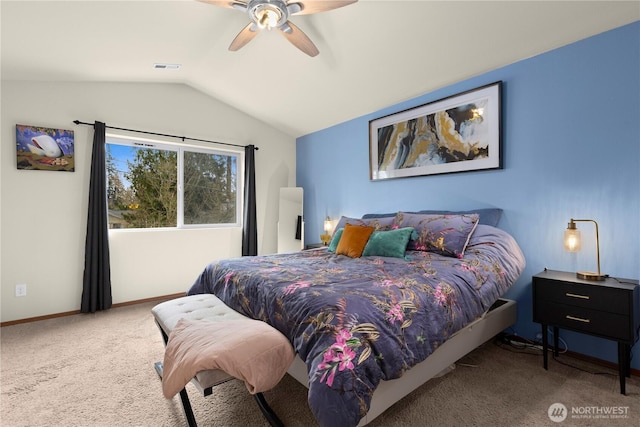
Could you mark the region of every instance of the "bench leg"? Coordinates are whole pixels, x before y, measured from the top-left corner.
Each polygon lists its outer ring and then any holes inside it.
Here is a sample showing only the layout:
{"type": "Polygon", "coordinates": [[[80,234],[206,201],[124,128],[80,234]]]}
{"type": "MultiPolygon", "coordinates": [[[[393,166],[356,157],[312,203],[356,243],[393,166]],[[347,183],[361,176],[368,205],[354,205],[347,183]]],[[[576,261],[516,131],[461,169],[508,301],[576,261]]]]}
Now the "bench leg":
{"type": "Polygon", "coordinates": [[[197,427],[197,425],[190,402],[188,396],[187,392],[184,387],[180,392],[180,397],[184,412],[187,423],[189,427],[197,427]]]}
{"type": "MultiPolygon", "coordinates": [[[[197,427],[197,425],[190,402],[186,389],[187,388],[183,388],[180,392],[180,398],[187,423],[189,427],[197,427]]],[[[154,363],[154,367],[158,375],[162,380],[163,372],[163,363],[159,361],[154,363]]]]}
{"type": "Polygon", "coordinates": [[[262,393],[255,393],[254,397],[261,411],[269,423],[273,427],[284,427],[283,423],[280,420],[272,409],[268,404],[262,393]]]}

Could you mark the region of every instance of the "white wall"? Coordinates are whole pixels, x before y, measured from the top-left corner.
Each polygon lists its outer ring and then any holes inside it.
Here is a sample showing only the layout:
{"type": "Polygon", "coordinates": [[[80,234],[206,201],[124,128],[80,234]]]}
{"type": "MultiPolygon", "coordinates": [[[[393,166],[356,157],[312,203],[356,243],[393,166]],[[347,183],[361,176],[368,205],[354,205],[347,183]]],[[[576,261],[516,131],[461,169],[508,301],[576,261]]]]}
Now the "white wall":
{"type": "MultiPolygon", "coordinates": [[[[295,139],[253,118],[185,85],[171,84],[104,83],[66,83],[2,81],[1,91],[0,206],[0,293],[2,322],[78,310],[81,301],[89,178],[93,127],[71,123],[76,119],[86,122],[103,121],[108,125],[245,145],[254,144],[260,148],[256,153],[256,173],[259,254],[275,253],[279,188],[295,186],[295,139]],[[16,166],[15,124],[71,129],[75,131],[75,172],[57,172],[18,170],[16,166]],[[19,283],[27,283],[27,297],[15,297],[15,286],[19,283]]],[[[186,291],[205,265],[211,260],[241,255],[241,228],[223,228],[203,230],[112,231],[110,235],[113,303],[119,303],[186,291]]]]}

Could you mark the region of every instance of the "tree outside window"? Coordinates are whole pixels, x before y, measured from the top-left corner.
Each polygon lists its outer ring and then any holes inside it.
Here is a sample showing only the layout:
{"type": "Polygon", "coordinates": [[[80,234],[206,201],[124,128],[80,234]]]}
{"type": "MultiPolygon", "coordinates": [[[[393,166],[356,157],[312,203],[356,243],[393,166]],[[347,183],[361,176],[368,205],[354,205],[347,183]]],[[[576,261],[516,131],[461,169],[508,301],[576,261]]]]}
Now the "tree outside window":
{"type": "Polygon", "coordinates": [[[106,163],[108,187],[107,191],[110,228],[156,228],[201,226],[234,225],[239,222],[238,162],[239,154],[161,143],[155,144],[108,138],[107,144],[106,163]]]}

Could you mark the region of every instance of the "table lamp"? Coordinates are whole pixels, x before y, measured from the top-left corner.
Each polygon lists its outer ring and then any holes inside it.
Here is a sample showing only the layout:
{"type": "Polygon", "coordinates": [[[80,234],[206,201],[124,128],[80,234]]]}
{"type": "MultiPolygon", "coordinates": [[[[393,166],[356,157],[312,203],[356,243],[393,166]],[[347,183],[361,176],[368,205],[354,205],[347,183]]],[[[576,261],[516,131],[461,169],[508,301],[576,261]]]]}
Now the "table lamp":
{"type": "Polygon", "coordinates": [[[584,280],[593,280],[600,281],[606,279],[607,275],[601,274],[600,267],[599,242],[598,231],[598,225],[596,221],[588,219],[574,219],[572,218],[568,224],[568,226],[564,234],[564,249],[570,252],[577,252],[581,250],[581,237],[580,232],[577,228],[575,222],[592,222],[595,224],[595,228],[597,259],[597,272],[580,271],[576,273],[577,277],[584,280]]]}
{"type": "Polygon", "coordinates": [[[324,233],[324,234],[319,235],[321,240],[324,245],[328,245],[331,240],[331,236],[330,232],[332,228],[332,221],[331,219],[328,215],[324,221],[323,227],[324,233]]]}

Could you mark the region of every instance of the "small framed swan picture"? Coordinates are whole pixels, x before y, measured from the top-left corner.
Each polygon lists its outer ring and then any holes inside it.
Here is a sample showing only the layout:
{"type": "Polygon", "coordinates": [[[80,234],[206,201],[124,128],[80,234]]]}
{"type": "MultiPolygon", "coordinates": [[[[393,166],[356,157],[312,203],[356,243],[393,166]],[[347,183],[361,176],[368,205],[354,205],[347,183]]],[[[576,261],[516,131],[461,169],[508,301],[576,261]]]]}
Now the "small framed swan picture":
{"type": "Polygon", "coordinates": [[[40,170],[73,172],[75,170],[74,151],[74,130],[57,129],[44,127],[23,125],[17,124],[16,131],[17,168],[25,170],[40,170]]]}

